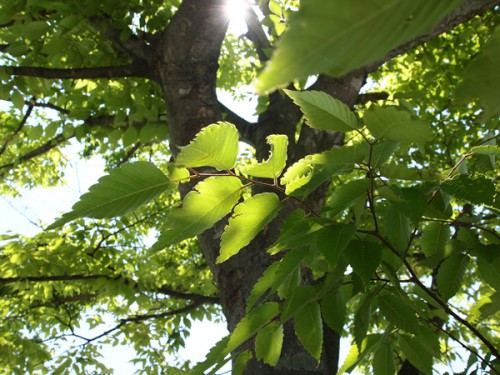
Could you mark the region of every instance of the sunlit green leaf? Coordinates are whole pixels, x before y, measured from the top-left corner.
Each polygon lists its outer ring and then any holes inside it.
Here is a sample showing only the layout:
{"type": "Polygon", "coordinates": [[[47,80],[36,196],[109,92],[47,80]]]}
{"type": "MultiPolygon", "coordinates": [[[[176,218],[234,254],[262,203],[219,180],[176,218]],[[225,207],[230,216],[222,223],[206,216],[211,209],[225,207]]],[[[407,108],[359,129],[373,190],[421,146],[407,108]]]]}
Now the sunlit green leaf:
{"type": "Polygon", "coordinates": [[[211,227],[229,213],[236,204],[240,198],[242,193],[242,183],[239,178],[228,176],[221,176],[219,177],[210,177],[196,185],[195,190],[188,193],[185,197],[181,207],[173,209],[167,217],[165,230],[162,233],[153,248],[159,250],[188,238],[194,237],[211,227]]]}
{"type": "Polygon", "coordinates": [[[227,355],[226,348],[229,342],[229,335],[219,341],[211,348],[204,361],[199,363],[191,369],[191,374],[196,375],[201,375],[206,374],[207,370],[216,365],[216,368],[220,368],[225,364],[224,359],[227,355]]]}
{"type": "Polygon", "coordinates": [[[238,132],[235,126],[226,122],[218,122],[220,123],[210,125],[202,129],[195,138],[189,145],[182,147],[180,152],[176,159],[176,164],[189,168],[205,166],[213,167],[219,170],[231,170],[235,165],[238,152],[238,132]]]}
{"type": "Polygon", "coordinates": [[[230,337],[229,342],[226,348],[226,353],[232,352],[246,341],[252,337],[275,317],[279,312],[279,304],[274,302],[269,302],[260,305],[246,315],[236,326],[230,337]]]}
{"type": "Polygon", "coordinates": [[[305,91],[301,92],[288,90],[284,90],[287,95],[292,98],[295,103],[300,106],[301,110],[304,114],[307,124],[312,127],[318,129],[343,132],[352,130],[360,127],[355,116],[345,104],[338,100],[323,92],[315,91],[305,91]]]}
{"type": "Polygon", "coordinates": [[[278,196],[273,193],[262,193],[253,196],[236,206],[232,215],[221,237],[221,245],[220,254],[217,259],[217,263],[222,263],[237,253],[253,239],[261,230],[268,223],[278,214],[281,204],[278,196]]]}
{"type": "Polygon", "coordinates": [[[364,116],[364,120],[367,128],[374,137],[378,139],[386,139],[394,141],[417,142],[426,142],[433,139],[433,135],[429,125],[422,120],[411,118],[410,113],[398,110],[396,108],[388,107],[385,108],[377,107],[367,111],[364,116]]]}
{"type": "Polygon", "coordinates": [[[186,170],[172,180],[153,164],[149,162],[141,162],[128,163],[118,168],[114,169],[107,175],[100,178],[97,184],[93,185],[89,188],[89,192],[81,196],[79,201],[72,207],[72,211],[64,214],[61,218],[52,223],[47,229],[53,229],[77,218],[86,217],[99,218],[108,218],[123,215],[134,210],[150,201],[158,196],[162,193],[177,186],[177,182],[185,178],[188,174],[186,170]]]}
{"type": "Polygon", "coordinates": [[[277,87],[282,87],[288,82],[297,78],[305,78],[309,75],[320,73],[328,73],[334,76],[340,76],[364,65],[384,57],[388,51],[418,35],[432,30],[438,21],[461,4],[460,0],[441,2],[436,4],[423,0],[408,2],[400,0],[383,1],[379,0],[364,1],[363,6],[349,1],[335,1],[311,0],[302,4],[299,12],[290,17],[290,28],[281,38],[271,61],[260,76],[257,86],[258,92],[262,93],[277,87]]]}
{"type": "Polygon", "coordinates": [[[241,171],[246,174],[256,177],[269,178],[275,179],[279,177],[286,165],[288,138],[284,135],[271,135],[266,138],[271,147],[271,152],[268,160],[261,163],[255,163],[241,168],[241,171]]]}
{"type": "Polygon", "coordinates": [[[283,325],[276,321],[269,324],[260,330],[257,335],[255,345],[255,350],[257,359],[261,360],[265,363],[274,366],[277,364],[280,356],[283,343],[284,334],[283,325]]]}

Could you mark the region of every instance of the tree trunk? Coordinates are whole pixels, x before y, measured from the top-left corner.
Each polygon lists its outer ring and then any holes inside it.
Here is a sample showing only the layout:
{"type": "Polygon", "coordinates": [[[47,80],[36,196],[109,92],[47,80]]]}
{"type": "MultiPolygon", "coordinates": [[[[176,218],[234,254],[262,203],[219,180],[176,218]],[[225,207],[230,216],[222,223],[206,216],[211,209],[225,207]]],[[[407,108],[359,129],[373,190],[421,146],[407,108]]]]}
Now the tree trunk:
{"type": "MultiPolygon", "coordinates": [[[[184,0],[164,33],[156,59],[164,92],[169,118],[170,146],[174,154],[178,153],[179,147],[188,144],[203,127],[222,119],[216,93],[216,77],[220,50],[228,22],[223,13],[224,0],[184,0]]],[[[199,236],[200,247],[212,271],[219,290],[221,304],[230,331],[234,330],[235,326],[245,314],[246,301],[253,285],[273,260],[265,250],[277,237],[284,214],[290,211],[291,207],[283,210],[282,215],[267,227],[266,233],[262,233],[237,255],[220,265],[214,264],[219,252],[219,238],[225,223],[224,221],[199,236]]],[[[287,134],[291,143],[289,154],[291,160],[296,160],[308,153],[319,152],[343,141],[343,135],[321,132],[304,126],[299,142],[293,143],[296,127],[301,117],[301,113],[291,100],[276,93],[270,96],[270,106],[259,118],[258,124],[252,129],[251,138],[257,149],[257,157],[262,158],[267,156],[266,136],[270,134],[287,134]]],[[[285,337],[282,354],[278,366],[273,368],[255,360],[249,361],[245,374],[336,374],[338,365],[339,335],[326,328],[322,359],[319,365],[297,341],[291,324],[285,327],[285,337]]],[[[316,85],[320,89],[327,91],[350,105],[355,102],[364,77],[353,76],[340,79],[321,78],[316,85]]],[[[313,195],[311,204],[316,207],[323,205],[325,188],[313,195]]]]}

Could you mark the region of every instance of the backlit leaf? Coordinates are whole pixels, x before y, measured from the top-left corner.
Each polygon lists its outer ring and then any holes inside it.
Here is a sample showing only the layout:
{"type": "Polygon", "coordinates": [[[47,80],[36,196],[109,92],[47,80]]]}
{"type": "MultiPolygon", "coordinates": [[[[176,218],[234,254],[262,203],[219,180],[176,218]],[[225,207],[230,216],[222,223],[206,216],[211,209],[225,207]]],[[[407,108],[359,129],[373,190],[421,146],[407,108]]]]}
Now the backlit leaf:
{"type": "Polygon", "coordinates": [[[426,142],[433,139],[433,134],[428,124],[422,120],[411,118],[410,113],[398,110],[389,106],[384,108],[376,107],[365,112],[364,119],[366,126],[372,135],[378,139],[386,139],[394,141],[417,142],[426,142]]]}
{"type": "Polygon", "coordinates": [[[396,373],[396,365],[394,351],[390,345],[386,343],[382,343],[378,348],[374,355],[372,366],[373,370],[373,375],[392,375],[396,373]]]}
{"type": "Polygon", "coordinates": [[[323,318],[329,327],[334,330],[338,333],[342,333],[346,317],[346,300],[344,296],[343,289],[339,288],[340,289],[335,290],[324,296],[321,302],[321,309],[323,318]]]}
{"type": "Polygon", "coordinates": [[[334,190],[331,196],[327,202],[327,205],[331,212],[332,216],[336,215],[340,213],[353,205],[355,200],[366,195],[367,190],[371,187],[371,183],[369,179],[362,179],[358,180],[354,180],[340,186],[334,190]]]}
{"type": "Polygon", "coordinates": [[[273,321],[259,331],[256,338],[255,349],[257,359],[261,360],[265,363],[274,366],[277,364],[281,353],[284,335],[283,325],[277,321],[273,321]]]}
{"type": "Polygon", "coordinates": [[[333,76],[339,76],[382,58],[391,50],[416,36],[432,30],[439,20],[459,6],[464,1],[456,0],[436,3],[425,0],[412,1],[394,0],[389,1],[379,0],[364,1],[362,6],[355,2],[344,0],[331,1],[317,0],[310,0],[301,4],[300,11],[290,17],[289,28],[281,38],[270,62],[260,76],[257,85],[257,91],[261,93],[283,86],[291,80],[319,73],[328,73],[333,76]]]}
{"type": "Polygon", "coordinates": [[[316,302],[312,302],[303,307],[296,315],[294,327],[297,337],[306,350],[317,360],[319,361],[321,355],[323,340],[323,323],[321,318],[320,305],[316,302]]]}
{"type": "Polygon", "coordinates": [[[385,293],[379,296],[379,306],[383,315],[392,324],[410,333],[416,333],[418,328],[418,322],[414,310],[409,306],[408,301],[392,293],[385,293]]]}
{"type": "Polygon", "coordinates": [[[399,253],[403,255],[409,244],[412,232],[409,219],[394,205],[390,204],[383,217],[384,221],[384,232],[387,236],[390,242],[399,253]]]}
{"type": "Polygon", "coordinates": [[[281,207],[279,197],[273,193],[261,193],[249,198],[235,207],[233,214],[224,230],[221,239],[221,245],[220,254],[217,259],[217,263],[223,262],[239,252],[245,246],[260,232],[262,228],[275,218],[281,207]]]}
{"type": "Polygon", "coordinates": [[[439,268],[436,279],[439,291],[443,298],[448,299],[454,296],[459,291],[462,286],[462,281],[470,259],[466,254],[455,254],[447,258],[446,258],[439,268]]]}
{"type": "Polygon", "coordinates": [[[381,259],[381,249],[378,244],[370,242],[358,240],[352,240],[349,244],[344,253],[353,269],[363,281],[366,286],[369,282],[381,259]]]}
{"type": "Polygon", "coordinates": [[[433,361],[432,357],[425,349],[421,344],[418,339],[409,337],[404,335],[398,335],[398,344],[404,354],[412,365],[414,366],[424,374],[427,375],[432,375],[432,369],[433,361]]]}
{"type": "Polygon", "coordinates": [[[187,168],[191,168],[204,166],[213,167],[219,170],[231,170],[235,165],[238,152],[238,141],[239,137],[238,132],[235,126],[226,122],[218,122],[220,123],[210,125],[204,128],[200,131],[189,145],[182,147],[180,152],[176,159],[176,163],[187,168]]]}
{"type": "Polygon", "coordinates": [[[472,203],[481,204],[492,204],[495,196],[495,184],[489,179],[482,176],[474,177],[463,174],[459,174],[445,181],[441,185],[441,189],[447,193],[452,195],[458,198],[466,200],[472,203]]]}
{"type": "Polygon", "coordinates": [[[466,69],[463,81],[457,89],[457,98],[462,99],[470,100],[478,98],[485,110],[485,117],[488,119],[500,115],[500,102],[498,99],[500,95],[500,73],[498,67],[500,60],[500,27],[497,27],[493,34],[477,56],[472,61],[466,69]]]}
{"type": "Polygon", "coordinates": [[[338,100],[323,92],[315,91],[305,91],[301,92],[288,90],[284,90],[287,95],[299,106],[304,114],[307,124],[313,128],[341,132],[350,131],[360,127],[355,116],[349,108],[345,104],[338,100]]]}
{"type": "Polygon", "coordinates": [[[349,224],[343,224],[345,225],[327,226],[316,234],[316,245],[321,254],[322,254],[332,267],[336,266],[338,260],[356,232],[356,226],[349,224]]]}
{"type": "Polygon", "coordinates": [[[229,342],[226,348],[227,353],[234,351],[236,349],[246,341],[251,338],[261,329],[271,321],[279,312],[279,304],[274,302],[268,302],[258,306],[247,314],[236,326],[230,337],[229,342]]]}
{"type": "Polygon", "coordinates": [[[441,259],[444,256],[444,252],[446,244],[450,238],[451,234],[451,231],[449,227],[438,222],[431,222],[423,229],[422,234],[421,243],[422,249],[424,253],[428,258],[432,257],[439,254],[441,259]]]}
{"type": "Polygon", "coordinates": [[[118,168],[111,170],[109,174],[100,178],[98,182],[90,187],[88,192],[82,195],[77,203],[72,208],[72,212],[66,213],[46,229],[53,229],[77,218],[88,217],[100,219],[120,216],[132,211],[154,199],[164,192],[177,186],[177,182],[187,177],[189,173],[185,170],[177,171],[178,175],[173,180],[166,175],[150,162],[139,161],[132,163],[127,163],[118,168]]]}
{"type": "Polygon", "coordinates": [[[271,148],[269,159],[261,163],[255,163],[241,168],[242,173],[256,177],[269,178],[275,179],[280,176],[286,165],[288,140],[287,136],[274,134],[267,137],[267,141],[271,148]]]}
{"type": "Polygon", "coordinates": [[[188,193],[185,197],[181,206],[172,210],[167,217],[165,230],[162,233],[153,248],[159,250],[188,238],[194,237],[211,227],[229,213],[239,200],[242,192],[242,184],[239,178],[229,176],[222,176],[218,177],[210,177],[196,185],[194,190],[188,193]]]}

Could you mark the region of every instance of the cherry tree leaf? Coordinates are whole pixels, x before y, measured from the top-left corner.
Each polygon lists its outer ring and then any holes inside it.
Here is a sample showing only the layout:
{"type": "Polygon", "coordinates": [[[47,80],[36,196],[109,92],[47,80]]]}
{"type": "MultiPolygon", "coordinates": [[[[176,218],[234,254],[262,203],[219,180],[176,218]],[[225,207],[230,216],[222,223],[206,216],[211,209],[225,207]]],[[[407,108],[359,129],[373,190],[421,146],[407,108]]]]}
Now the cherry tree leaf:
{"type": "Polygon", "coordinates": [[[290,17],[289,28],[280,39],[276,50],[269,63],[261,74],[257,83],[257,91],[261,93],[284,86],[293,79],[303,79],[312,74],[325,73],[337,77],[382,58],[391,50],[419,35],[431,31],[439,20],[462,4],[464,0],[451,0],[436,3],[425,0],[417,0],[410,2],[402,0],[365,0],[362,7],[356,2],[345,0],[310,0],[303,3],[299,11],[290,17]]]}
{"type": "Polygon", "coordinates": [[[180,152],[176,159],[176,164],[189,168],[199,167],[204,166],[213,167],[219,170],[231,170],[235,165],[238,152],[238,132],[235,126],[226,122],[218,122],[220,123],[210,125],[204,128],[200,131],[189,145],[182,147],[180,152]]]}
{"type": "Polygon", "coordinates": [[[185,197],[181,206],[172,210],[169,214],[166,221],[166,228],[161,234],[157,242],[153,245],[153,249],[160,250],[168,246],[197,235],[212,227],[216,223],[229,213],[237,203],[241,196],[242,192],[242,183],[240,179],[230,176],[220,176],[218,177],[210,177],[196,185],[194,190],[188,193],[185,197]]]}
{"type": "Polygon", "coordinates": [[[171,168],[171,177],[166,175],[152,163],[143,161],[127,163],[118,168],[111,170],[109,174],[100,178],[98,182],[90,187],[88,192],[82,195],[69,213],[65,213],[62,217],[50,225],[47,229],[53,229],[77,218],[87,217],[99,219],[120,216],[130,212],[158,197],[161,193],[176,187],[178,182],[189,176],[189,172],[185,169],[171,168]]]}
{"type": "Polygon", "coordinates": [[[349,131],[360,127],[355,116],[348,106],[324,92],[314,91],[305,91],[301,92],[288,90],[284,90],[287,95],[300,107],[306,119],[306,123],[313,128],[327,130],[342,132],[349,131]]]}
{"type": "Polygon", "coordinates": [[[222,263],[237,253],[253,239],[261,230],[265,225],[275,218],[281,207],[279,197],[273,193],[262,193],[254,196],[237,205],[234,210],[234,212],[227,225],[221,238],[221,248],[219,257],[217,259],[217,263],[222,263]]]}
{"type": "Polygon", "coordinates": [[[257,359],[261,360],[265,363],[274,366],[277,364],[280,356],[283,343],[284,334],[283,325],[276,321],[269,324],[260,330],[257,335],[255,345],[255,350],[257,359]]]}
{"type": "Polygon", "coordinates": [[[286,165],[288,138],[284,135],[273,134],[267,137],[267,141],[271,148],[270,156],[267,160],[261,163],[254,163],[248,166],[241,168],[241,171],[245,174],[256,177],[269,178],[275,179],[280,176],[286,165]]]}
{"type": "Polygon", "coordinates": [[[423,120],[411,118],[410,113],[390,107],[383,108],[376,107],[365,112],[364,119],[366,126],[372,135],[378,139],[386,139],[394,141],[417,142],[426,142],[433,139],[433,134],[429,125],[423,120]]]}

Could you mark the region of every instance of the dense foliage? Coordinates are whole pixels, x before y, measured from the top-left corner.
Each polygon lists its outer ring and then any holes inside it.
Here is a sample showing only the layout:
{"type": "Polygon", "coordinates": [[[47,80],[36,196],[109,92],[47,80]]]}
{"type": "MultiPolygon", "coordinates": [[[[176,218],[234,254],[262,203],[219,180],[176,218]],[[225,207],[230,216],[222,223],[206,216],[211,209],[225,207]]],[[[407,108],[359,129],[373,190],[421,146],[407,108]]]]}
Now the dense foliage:
{"type": "MultiPolygon", "coordinates": [[[[59,185],[65,166],[64,147],[70,141],[82,143],[81,158],[104,157],[108,171],[69,211],[31,238],[6,232],[0,236],[0,373],[109,373],[98,353],[104,343],[133,345],[141,373],[215,373],[231,359],[234,373],[243,373],[253,361],[280,367],[285,360],[289,326],[308,357],[297,368],[325,366],[329,333],[349,338],[352,345],[345,361],[329,369],[339,374],[357,369],[374,374],[430,374],[447,370],[465,374],[500,373],[500,255],[498,170],[496,166],[500,105],[500,33],[497,2],[479,1],[364,1],[362,6],[349,1],[260,1],[247,11],[248,38],[227,34],[219,49],[216,85],[240,100],[248,99],[248,84],[257,79],[259,123],[251,125],[221,104],[222,117],[186,133],[190,143],[172,144],[184,130],[178,105],[187,96],[192,104],[197,85],[179,78],[178,98],[168,91],[169,74],[153,69],[158,63],[167,30],[183,30],[182,18],[198,14],[196,1],[1,0],[0,17],[1,99],[12,103],[0,116],[0,190],[14,196],[23,188],[59,185]],[[212,349],[203,364],[169,363],[168,356],[182,347],[193,319],[217,319],[223,311],[232,332],[212,349]],[[242,316],[230,314],[233,308],[225,293],[224,267],[233,267],[243,254],[258,249],[266,260],[260,268],[252,264],[259,276],[241,292],[242,316]],[[334,84],[357,92],[353,101],[320,85],[331,77],[340,77],[334,84]],[[296,122],[279,125],[291,107],[280,110],[276,103],[289,103],[297,112],[296,122]],[[247,158],[238,141],[245,141],[256,148],[257,158],[247,158]],[[83,338],[77,329],[86,324],[98,334],[83,338]],[[203,235],[208,233],[218,252],[211,255],[203,235]],[[340,135],[341,142],[322,143],[321,139],[340,135]],[[479,18],[469,9],[482,4],[479,18]],[[269,117],[276,123],[263,127],[269,117]]],[[[191,111],[193,121],[213,109],[208,103],[199,112],[191,111]]],[[[165,57],[165,67],[179,69],[165,57]]],[[[193,64],[193,78],[200,74],[193,64]]]]}

